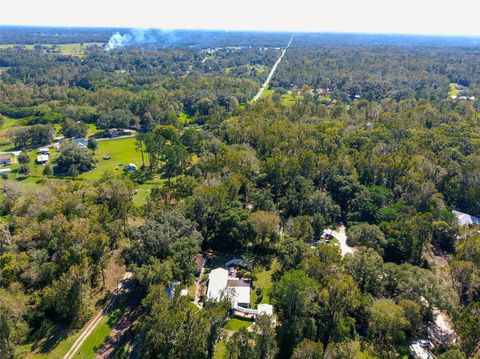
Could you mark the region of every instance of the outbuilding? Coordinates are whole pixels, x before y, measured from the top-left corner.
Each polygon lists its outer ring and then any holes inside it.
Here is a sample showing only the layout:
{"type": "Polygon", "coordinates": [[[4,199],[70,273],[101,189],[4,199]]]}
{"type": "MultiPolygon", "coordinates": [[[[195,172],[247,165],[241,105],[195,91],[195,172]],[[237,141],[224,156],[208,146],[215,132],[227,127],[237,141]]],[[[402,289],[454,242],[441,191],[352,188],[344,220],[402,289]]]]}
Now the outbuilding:
{"type": "Polygon", "coordinates": [[[40,155],[39,154],[36,158],[36,163],[39,164],[43,164],[48,163],[49,159],[49,156],[44,154],[40,155]]]}
{"type": "Polygon", "coordinates": [[[469,214],[464,213],[459,211],[453,210],[452,212],[457,218],[458,222],[460,226],[471,225],[480,225],[480,218],[474,216],[469,214]]]}
{"type": "Polygon", "coordinates": [[[10,155],[0,155],[0,165],[11,165],[11,159],[10,155]]]}

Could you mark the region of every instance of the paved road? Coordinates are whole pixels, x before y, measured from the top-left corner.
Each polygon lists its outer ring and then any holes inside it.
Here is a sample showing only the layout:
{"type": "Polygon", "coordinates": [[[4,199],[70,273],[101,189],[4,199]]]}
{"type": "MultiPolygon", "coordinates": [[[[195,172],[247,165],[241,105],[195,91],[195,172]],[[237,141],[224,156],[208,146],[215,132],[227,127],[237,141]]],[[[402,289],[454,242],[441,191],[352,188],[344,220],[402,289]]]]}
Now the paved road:
{"type": "Polygon", "coordinates": [[[286,47],[282,51],[282,52],[280,56],[272,68],[267,78],[257,93],[252,100],[252,102],[254,102],[258,100],[261,96],[263,92],[266,88],[268,88],[269,83],[275,72],[278,66],[290,45],[293,39],[293,35],[289,41],[286,47]]]}
{"type": "Polygon", "coordinates": [[[104,308],[91,320],[87,327],[82,333],[79,337],[74,343],[63,359],[69,359],[73,358],[76,353],[80,348],[83,344],[86,339],[96,327],[102,319],[108,312],[115,301],[119,294],[122,290],[125,283],[132,276],[132,272],[126,272],[122,280],[118,285],[114,292],[111,293],[104,308]]]}

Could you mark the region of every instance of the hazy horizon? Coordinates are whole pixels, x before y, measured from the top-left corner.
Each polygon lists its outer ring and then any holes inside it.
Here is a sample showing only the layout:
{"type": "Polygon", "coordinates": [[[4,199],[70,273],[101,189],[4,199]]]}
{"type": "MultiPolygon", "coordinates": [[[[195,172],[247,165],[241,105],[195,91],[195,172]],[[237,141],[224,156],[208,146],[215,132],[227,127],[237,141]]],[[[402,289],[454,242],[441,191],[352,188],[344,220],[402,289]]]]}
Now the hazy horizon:
{"type": "Polygon", "coordinates": [[[0,0],[0,25],[5,26],[89,27],[108,28],[123,28],[201,30],[315,33],[328,33],[449,36],[480,36],[480,2],[469,0],[451,1],[415,0],[372,0],[360,3],[352,0],[329,1],[325,0],[300,0],[296,2],[265,0],[261,1],[247,0],[207,0],[203,1],[193,0],[141,0],[133,2],[129,0],[47,0],[43,1],[27,0],[0,0]]]}

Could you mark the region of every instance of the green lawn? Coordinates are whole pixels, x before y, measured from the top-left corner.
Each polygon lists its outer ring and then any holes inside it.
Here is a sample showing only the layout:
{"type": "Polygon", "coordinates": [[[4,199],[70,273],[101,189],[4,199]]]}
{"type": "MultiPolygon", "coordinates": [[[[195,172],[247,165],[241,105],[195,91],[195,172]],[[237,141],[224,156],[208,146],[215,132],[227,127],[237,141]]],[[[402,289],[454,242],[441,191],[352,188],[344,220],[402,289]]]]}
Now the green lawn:
{"type": "Polygon", "coordinates": [[[190,123],[194,121],[195,120],[188,115],[188,114],[181,112],[178,117],[180,124],[184,126],[189,124],[190,123]]]}
{"type": "Polygon", "coordinates": [[[17,119],[10,118],[6,116],[2,115],[3,122],[1,122],[0,131],[2,133],[6,132],[9,128],[11,128],[16,123],[17,119]]]}
{"type": "Polygon", "coordinates": [[[216,345],[214,356],[214,359],[223,359],[224,355],[225,355],[226,349],[225,342],[222,340],[220,340],[216,345]]]}
{"type": "Polygon", "coordinates": [[[459,85],[456,83],[450,83],[450,90],[448,95],[450,99],[453,96],[458,96],[459,92],[457,89],[457,85],[459,85]]]}
{"type": "Polygon", "coordinates": [[[17,357],[25,359],[62,359],[82,332],[88,324],[87,322],[84,327],[79,330],[67,332],[63,329],[55,328],[58,330],[52,330],[50,335],[43,339],[34,346],[34,344],[28,344],[18,347],[16,350],[17,357]]]}
{"type": "Polygon", "coordinates": [[[303,97],[300,95],[287,94],[283,94],[281,97],[281,102],[283,105],[290,106],[294,105],[297,101],[302,99],[303,97]]]}
{"type": "Polygon", "coordinates": [[[266,97],[272,96],[273,92],[271,89],[267,88],[262,92],[261,98],[266,97]]]}
{"type": "Polygon", "coordinates": [[[108,337],[112,329],[119,318],[120,318],[122,311],[120,308],[115,308],[117,309],[111,311],[107,316],[105,316],[87,338],[77,353],[75,353],[76,356],[82,358],[95,358],[97,350],[108,337]]]}
{"type": "MultiPolygon", "coordinates": [[[[253,283],[255,288],[261,288],[263,293],[263,297],[259,304],[270,303],[270,292],[273,284],[272,280],[272,276],[279,268],[279,264],[275,259],[271,265],[270,269],[263,269],[255,270],[254,273],[257,278],[253,283]]],[[[257,294],[256,294],[255,290],[252,290],[252,297],[251,301],[252,303],[252,307],[256,307],[257,294]]]]}
{"type": "Polygon", "coordinates": [[[104,131],[105,130],[100,129],[99,130],[95,124],[88,124],[87,137],[93,136],[104,131]]]}
{"type": "Polygon", "coordinates": [[[123,138],[119,139],[115,139],[98,141],[99,149],[96,151],[97,167],[91,171],[81,174],[78,178],[89,179],[99,179],[107,170],[116,173],[123,173],[124,166],[133,163],[139,167],[142,165],[140,152],[136,151],[135,146],[136,138],[123,138]],[[112,156],[110,160],[104,160],[102,157],[106,155],[112,156]]]}
{"type": "Polygon", "coordinates": [[[254,320],[240,317],[235,317],[229,320],[228,320],[225,326],[225,329],[228,330],[233,331],[237,331],[243,328],[246,328],[253,324],[254,320]]]}

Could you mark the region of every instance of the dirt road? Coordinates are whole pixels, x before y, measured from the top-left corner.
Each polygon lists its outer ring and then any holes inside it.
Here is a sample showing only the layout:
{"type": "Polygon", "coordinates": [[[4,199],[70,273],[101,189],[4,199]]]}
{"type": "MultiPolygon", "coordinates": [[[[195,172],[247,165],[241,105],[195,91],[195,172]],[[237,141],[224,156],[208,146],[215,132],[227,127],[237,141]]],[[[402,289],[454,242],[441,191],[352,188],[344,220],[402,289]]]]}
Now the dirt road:
{"type": "Polygon", "coordinates": [[[349,253],[352,254],[356,251],[354,247],[350,247],[347,243],[347,238],[345,228],[342,224],[337,230],[326,231],[329,233],[335,238],[338,240],[340,247],[342,256],[344,256],[349,253]]]}

